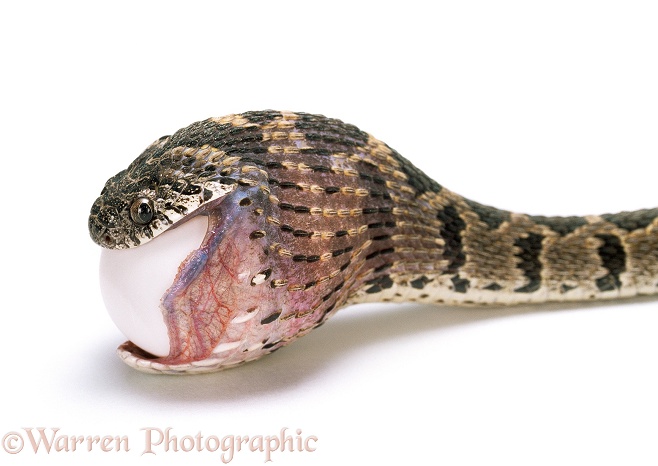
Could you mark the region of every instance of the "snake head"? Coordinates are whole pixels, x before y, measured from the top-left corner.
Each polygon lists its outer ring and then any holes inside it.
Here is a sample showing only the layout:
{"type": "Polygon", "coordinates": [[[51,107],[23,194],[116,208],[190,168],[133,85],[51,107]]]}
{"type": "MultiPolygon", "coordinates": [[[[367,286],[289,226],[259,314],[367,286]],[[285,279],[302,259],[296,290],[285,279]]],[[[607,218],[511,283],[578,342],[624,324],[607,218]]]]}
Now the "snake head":
{"type": "Polygon", "coordinates": [[[109,179],[91,208],[88,224],[91,237],[97,244],[110,249],[128,249],[147,242],[201,209],[205,208],[235,189],[236,180],[222,175],[222,163],[227,158],[224,152],[207,145],[200,147],[187,147],[176,144],[176,135],[162,137],[153,143],[127,168],[109,179]]]}
{"type": "MultiPolygon", "coordinates": [[[[110,179],[92,209],[89,222],[91,236],[98,244],[110,249],[131,249],[186,221],[186,225],[151,245],[131,251],[104,251],[103,258],[115,257],[119,266],[102,281],[117,299],[107,310],[125,308],[131,326],[141,309],[155,316],[135,331],[123,330],[131,341],[121,346],[118,353],[128,364],[139,369],[174,373],[218,370],[261,357],[310,332],[351,299],[353,292],[369,284],[365,294],[393,286],[388,270],[393,267],[395,215],[392,196],[387,191],[407,179],[402,161],[390,148],[355,127],[317,115],[285,112],[263,111],[206,119],[152,143],[128,168],[110,179]],[[146,266],[144,274],[131,275],[137,268],[134,261],[174,255],[167,245],[192,238],[188,227],[205,226],[205,235],[185,246],[185,254],[173,269],[145,302],[146,284],[155,273],[156,266],[146,266]]],[[[415,194],[409,186],[401,197],[415,194]]]]}

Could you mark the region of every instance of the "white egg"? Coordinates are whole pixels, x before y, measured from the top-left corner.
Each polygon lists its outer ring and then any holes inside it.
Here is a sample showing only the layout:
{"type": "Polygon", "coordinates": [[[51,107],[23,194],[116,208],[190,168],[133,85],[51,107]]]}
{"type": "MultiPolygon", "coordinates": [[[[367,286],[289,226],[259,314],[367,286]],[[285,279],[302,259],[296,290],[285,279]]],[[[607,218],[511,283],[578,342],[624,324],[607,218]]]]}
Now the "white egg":
{"type": "Polygon", "coordinates": [[[208,217],[198,216],[178,227],[169,230],[147,243],[134,248],[123,250],[102,249],[100,263],[100,280],[102,296],[111,318],[124,335],[137,346],[156,356],[167,356],[170,348],[169,339],[161,307],[161,299],[174,280],[181,262],[202,243],[208,226],[208,217]]]}

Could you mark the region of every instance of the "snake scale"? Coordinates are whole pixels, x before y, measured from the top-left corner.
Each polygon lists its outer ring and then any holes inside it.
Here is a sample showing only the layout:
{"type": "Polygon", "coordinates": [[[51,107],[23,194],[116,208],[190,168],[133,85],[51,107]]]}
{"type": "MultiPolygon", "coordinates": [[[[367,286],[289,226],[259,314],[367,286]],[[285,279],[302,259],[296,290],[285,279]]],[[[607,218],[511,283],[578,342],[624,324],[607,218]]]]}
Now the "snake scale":
{"type": "Polygon", "coordinates": [[[351,125],[319,115],[272,111],[256,111],[203,120],[155,141],[125,170],[110,178],[90,211],[89,228],[93,241],[106,248],[119,249],[137,247],[193,216],[207,215],[210,223],[203,244],[186,259],[160,304],[172,347],[168,356],[156,358],[127,341],[118,350],[125,362],[144,371],[171,373],[212,371],[229,367],[269,354],[319,326],[344,305],[373,301],[409,301],[457,304],[507,304],[604,299],[656,293],[658,289],[658,208],[585,217],[548,217],[517,214],[483,205],[462,197],[441,186],[384,143],[351,125]]]}

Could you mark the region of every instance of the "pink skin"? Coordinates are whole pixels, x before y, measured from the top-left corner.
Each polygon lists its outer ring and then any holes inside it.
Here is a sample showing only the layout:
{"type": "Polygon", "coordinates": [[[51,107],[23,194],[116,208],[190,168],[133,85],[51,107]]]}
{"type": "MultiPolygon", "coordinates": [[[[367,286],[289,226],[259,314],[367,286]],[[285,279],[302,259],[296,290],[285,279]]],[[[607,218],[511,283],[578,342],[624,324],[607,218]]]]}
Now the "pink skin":
{"type": "Polygon", "coordinates": [[[329,279],[306,290],[289,291],[288,286],[272,287],[275,279],[287,279],[289,285],[295,283],[307,284],[339,267],[346,259],[333,259],[312,267],[292,267],[292,257],[280,255],[275,248],[269,246],[276,243],[281,230],[267,223],[267,211],[255,215],[255,208],[260,204],[267,210],[269,205],[258,190],[237,190],[228,196],[209,212],[209,227],[201,247],[192,253],[180,266],[174,283],[162,298],[162,306],[170,340],[170,354],[154,361],[170,365],[183,364],[209,358],[217,345],[230,346],[230,350],[220,352],[224,365],[250,360],[271,352],[310,330],[325,318],[326,311],[337,307],[331,292],[343,279],[339,277],[329,279]],[[264,237],[254,238],[249,235],[256,230],[267,232],[264,237]],[[248,195],[252,202],[247,208],[238,203],[248,195]],[[240,222],[227,220],[240,218],[240,222]],[[259,274],[269,269],[270,273],[259,274]]]}

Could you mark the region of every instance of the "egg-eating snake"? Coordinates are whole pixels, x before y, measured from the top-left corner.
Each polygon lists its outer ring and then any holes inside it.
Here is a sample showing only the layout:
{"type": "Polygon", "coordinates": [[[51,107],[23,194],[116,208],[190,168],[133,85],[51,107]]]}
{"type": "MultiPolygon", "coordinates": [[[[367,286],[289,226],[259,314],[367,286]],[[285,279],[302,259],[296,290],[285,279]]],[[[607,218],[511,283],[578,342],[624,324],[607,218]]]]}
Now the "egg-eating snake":
{"type": "Polygon", "coordinates": [[[209,228],[202,245],[185,260],[160,304],[170,340],[170,354],[155,358],[128,341],[119,348],[119,354],[129,364],[144,371],[172,373],[214,371],[269,354],[314,329],[345,305],[370,301],[412,301],[442,304],[507,304],[604,299],[656,293],[658,289],[658,209],[581,217],[546,217],[510,213],[466,199],[441,186],[384,143],[351,125],[319,115],[271,111],[259,111],[203,120],[155,141],[125,170],[110,178],[90,211],[89,230],[94,241],[107,249],[136,248],[190,217],[208,215],[209,228]]]}

